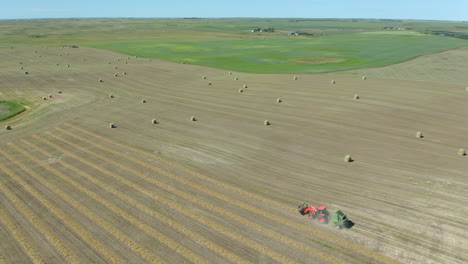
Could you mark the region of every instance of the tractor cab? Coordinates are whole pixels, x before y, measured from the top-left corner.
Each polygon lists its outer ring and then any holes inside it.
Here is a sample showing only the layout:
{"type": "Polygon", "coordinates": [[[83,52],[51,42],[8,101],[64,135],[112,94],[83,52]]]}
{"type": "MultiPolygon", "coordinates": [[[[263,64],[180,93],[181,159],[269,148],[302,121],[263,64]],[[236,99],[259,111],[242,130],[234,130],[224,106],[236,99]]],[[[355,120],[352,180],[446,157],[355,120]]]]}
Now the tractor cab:
{"type": "Polygon", "coordinates": [[[317,212],[316,214],[320,223],[322,223],[327,224],[329,219],[329,213],[326,207],[324,206],[320,206],[318,207],[317,208],[317,212]]]}
{"type": "Polygon", "coordinates": [[[317,207],[317,213],[320,214],[328,215],[328,212],[326,207],[324,206],[321,206],[317,207]]]}

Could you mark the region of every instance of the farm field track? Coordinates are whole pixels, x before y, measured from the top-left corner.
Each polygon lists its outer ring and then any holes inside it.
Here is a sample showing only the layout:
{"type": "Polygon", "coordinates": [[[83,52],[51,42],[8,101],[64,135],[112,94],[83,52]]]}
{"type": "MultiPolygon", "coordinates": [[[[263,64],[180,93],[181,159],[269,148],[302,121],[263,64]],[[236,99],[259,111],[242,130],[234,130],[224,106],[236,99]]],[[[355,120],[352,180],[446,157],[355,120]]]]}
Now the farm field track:
{"type": "Polygon", "coordinates": [[[6,60],[0,61],[0,90],[2,100],[20,101],[29,106],[28,110],[2,123],[12,125],[12,130],[0,132],[0,236],[9,238],[0,242],[0,263],[453,263],[468,263],[468,232],[466,228],[468,158],[457,154],[458,149],[467,148],[468,111],[466,101],[468,94],[464,85],[357,77],[337,75],[299,75],[296,81],[291,74],[249,74],[146,59],[89,48],[0,48],[6,60]],[[355,224],[351,229],[340,230],[300,216],[295,209],[303,202],[327,206],[331,212],[342,209],[355,224]],[[353,154],[354,162],[344,163],[345,154],[353,154]],[[415,138],[416,131],[423,131],[424,138],[415,138]],[[263,126],[264,119],[271,121],[271,126],[263,126]]]}

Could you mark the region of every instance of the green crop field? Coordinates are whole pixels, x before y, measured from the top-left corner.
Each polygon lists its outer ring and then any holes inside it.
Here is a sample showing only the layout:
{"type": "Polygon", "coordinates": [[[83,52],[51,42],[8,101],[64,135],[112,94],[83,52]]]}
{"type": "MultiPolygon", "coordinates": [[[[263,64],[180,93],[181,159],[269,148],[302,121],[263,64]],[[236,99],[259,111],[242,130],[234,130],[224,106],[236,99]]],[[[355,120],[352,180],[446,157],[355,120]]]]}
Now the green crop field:
{"type": "Polygon", "coordinates": [[[137,56],[169,60],[244,72],[261,73],[314,73],[336,71],[367,67],[377,67],[401,62],[421,55],[459,47],[467,44],[465,40],[419,34],[381,32],[370,34],[361,33],[349,34],[340,34],[326,37],[314,38],[258,39],[210,41],[171,41],[139,41],[96,44],[90,46],[137,56]]]}

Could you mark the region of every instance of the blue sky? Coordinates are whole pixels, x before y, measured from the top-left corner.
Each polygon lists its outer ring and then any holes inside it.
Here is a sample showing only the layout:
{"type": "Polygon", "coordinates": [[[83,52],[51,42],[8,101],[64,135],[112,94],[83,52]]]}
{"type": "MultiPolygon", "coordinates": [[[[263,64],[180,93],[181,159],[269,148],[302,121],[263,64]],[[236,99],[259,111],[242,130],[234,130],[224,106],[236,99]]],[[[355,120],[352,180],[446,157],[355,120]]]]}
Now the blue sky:
{"type": "Polygon", "coordinates": [[[0,7],[0,19],[47,18],[94,17],[293,17],[316,18],[377,18],[447,20],[468,21],[468,0],[375,0],[292,0],[288,1],[270,0],[232,0],[228,1],[216,0],[119,0],[20,0],[14,1],[2,0],[0,7]]]}

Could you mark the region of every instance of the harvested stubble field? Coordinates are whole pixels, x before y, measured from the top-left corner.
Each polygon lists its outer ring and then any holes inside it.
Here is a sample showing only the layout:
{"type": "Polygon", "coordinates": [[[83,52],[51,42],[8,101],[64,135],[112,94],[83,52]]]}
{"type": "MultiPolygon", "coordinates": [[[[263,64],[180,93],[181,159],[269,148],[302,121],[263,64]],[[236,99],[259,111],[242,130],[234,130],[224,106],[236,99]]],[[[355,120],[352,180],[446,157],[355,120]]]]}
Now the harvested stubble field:
{"type": "Polygon", "coordinates": [[[467,94],[463,85],[368,78],[364,82],[360,76],[301,75],[295,82],[292,75],[268,75],[237,73],[191,65],[136,58],[89,48],[0,48],[0,89],[3,100],[26,102],[32,108],[8,121],[15,130],[0,132],[0,232],[0,244],[0,263],[360,263],[467,263],[468,232],[466,228],[468,175],[468,158],[457,154],[458,149],[467,147],[468,111],[467,94]],[[304,201],[346,212],[356,226],[342,231],[307,219],[296,213],[296,206],[304,201]],[[239,94],[239,82],[234,80],[233,75],[249,87],[239,94]],[[128,73],[114,78],[114,66],[128,73]],[[354,162],[343,162],[343,156],[351,153],[354,162]],[[18,68],[19,60],[30,74],[26,75],[18,68]],[[48,93],[55,95],[45,102],[40,98],[48,93]],[[416,131],[422,131],[424,138],[415,138],[416,131]],[[263,120],[269,120],[272,124],[264,127],[263,120]],[[190,116],[196,116],[197,122],[190,121],[190,116]],[[206,76],[211,86],[199,76],[206,76]],[[356,93],[362,99],[353,100],[356,93]],[[157,125],[148,121],[158,119],[157,125]]]}

